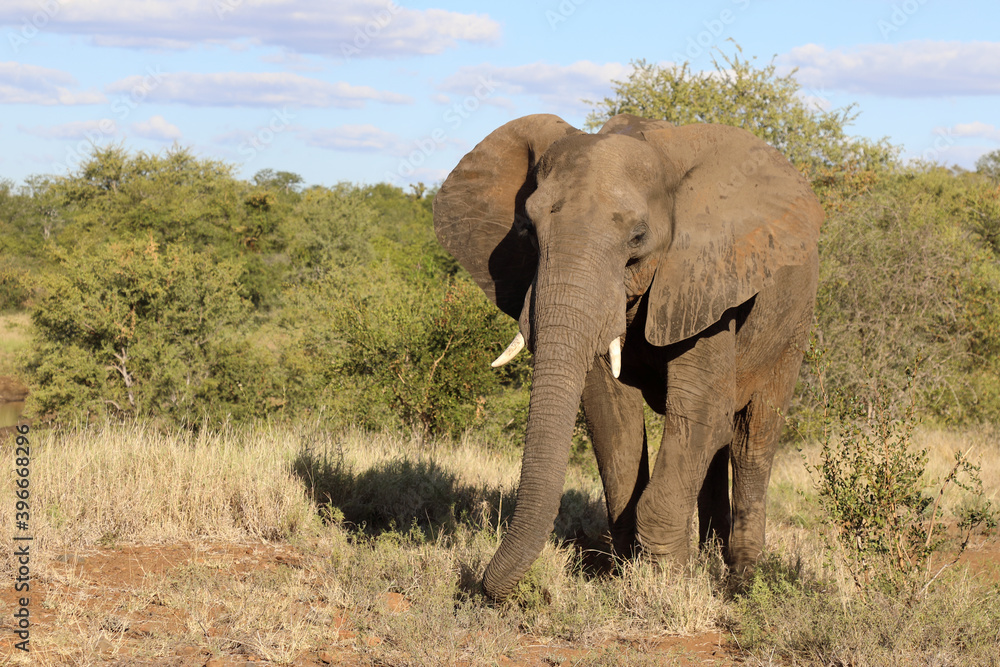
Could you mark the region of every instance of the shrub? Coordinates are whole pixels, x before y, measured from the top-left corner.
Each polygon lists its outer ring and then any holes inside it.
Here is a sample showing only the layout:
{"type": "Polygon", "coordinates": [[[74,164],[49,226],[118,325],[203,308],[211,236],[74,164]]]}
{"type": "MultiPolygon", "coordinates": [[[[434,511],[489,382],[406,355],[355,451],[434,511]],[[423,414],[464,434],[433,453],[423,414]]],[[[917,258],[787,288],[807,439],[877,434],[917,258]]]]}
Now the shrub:
{"type": "Polygon", "coordinates": [[[242,268],[237,260],[219,260],[212,252],[196,253],[183,246],[131,241],[112,244],[100,250],[60,256],[62,271],[41,278],[39,299],[31,313],[37,336],[28,368],[32,382],[31,409],[41,417],[66,422],[106,415],[138,415],[177,424],[196,424],[204,419],[220,419],[234,413],[240,416],[263,415],[268,409],[270,360],[253,350],[243,338],[241,330],[251,310],[236,280],[242,268]]]}
{"type": "Polygon", "coordinates": [[[394,414],[402,423],[432,433],[457,433],[486,419],[485,396],[498,391],[504,378],[510,380],[524,367],[515,365],[510,370],[494,371],[489,364],[515,332],[515,324],[489,303],[470,279],[464,277],[446,278],[443,283],[430,282],[422,284],[412,276],[401,276],[389,265],[377,269],[388,288],[365,297],[349,300],[341,312],[338,323],[346,344],[343,361],[340,366],[349,383],[357,383],[360,407],[367,427],[385,426],[385,413],[394,414]]]}
{"type": "Polygon", "coordinates": [[[977,173],[981,174],[996,183],[1000,182],[1000,150],[995,150],[991,152],[983,155],[975,163],[977,173]]]}
{"type": "MultiPolygon", "coordinates": [[[[870,376],[879,377],[900,406],[908,384],[907,361],[922,358],[914,388],[919,406],[936,419],[956,423],[990,419],[1000,414],[1000,403],[990,391],[982,391],[978,373],[993,372],[1000,357],[1000,270],[991,252],[972,234],[965,201],[967,190],[954,176],[935,169],[914,169],[883,179],[845,201],[839,210],[829,210],[820,241],[820,273],[815,326],[821,347],[825,349],[829,385],[860,393],[870,376]]],[[[812,381],[804,369],[802,378],[807,385],[812,381]]]]}
{"type": "Polygon", "coordinates": [[[10,310],[23,308],[26,304],[30,295],[30,279],[26,271],[17,267],[7,258],[1,258],[0,263],[0,312],[10,310]]]}
{"type": "Polygon", "coordinates": [[[964,550],[973,529],[981,525],[993,526],[997,523],[990,502],[982,498],[983,488],[978,469],[961,451],[955,453],[955,464],[945,478],[936,482],[926,478],[927,450],[914,450],[911,439],[918,421],[912,383],[915,373],[909,371],[910,384],[906,390],[910,400],[900,412],[892,408],[896,393],[887,391],[883,381],[872,378],[864,393],[835,388],[826,389],[820,364],[822,355],[812,350],[810,362],[819,377],[820,399],[824,408],[825,429],[819,463],[811,471],[816,477],[819,499],[847,556],[848,565],[859,591],[879,590],[890,595],[905,591],[913,595],[932,581],[931,557],[946,543],[946,531],[939,508],[941,497],[950,486],[970,491],[980,502],[966,510],[957,525],[964,537],[958,551],[964,550]],[[927,488],[937,488],[936,494],[927,494],[927,488]]]}

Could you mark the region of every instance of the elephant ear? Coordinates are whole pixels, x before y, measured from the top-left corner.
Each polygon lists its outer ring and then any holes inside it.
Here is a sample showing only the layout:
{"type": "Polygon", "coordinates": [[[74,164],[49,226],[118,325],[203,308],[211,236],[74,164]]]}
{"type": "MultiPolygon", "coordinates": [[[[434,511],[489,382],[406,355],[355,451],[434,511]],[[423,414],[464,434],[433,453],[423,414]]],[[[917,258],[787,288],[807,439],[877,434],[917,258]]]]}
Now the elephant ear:
{"type": "Polygon", "coordinates": [[[524,203],[536,188],[535,169],[538,161],[552,143],[566,136],[582,133],[555,115],[537,114],[516,119],[495,130],[466,155],[449,175],[436,196],[433,204],[435,232],[440,242],[470,274],[487,295],[501,310],[516,319],[520,316],[526,292],[534,277],[537,265],[537,253],[531,240],[514,226],[517,218],[527,219],[524,203]]]}
{"type": "Polygon", "coordinates": [[[780,153],[744,129],[720,125],[702,124],[643,131],[643,137],[663,155],[673,190],[672,242],[659,262],[650,290],[646,337],[654,345],[665,345],[689,338],[716,322],[727,309],[745,302],[771,283],[779,268],[816,262],[819,231],[824,214],[809,184],[780,153]]]}

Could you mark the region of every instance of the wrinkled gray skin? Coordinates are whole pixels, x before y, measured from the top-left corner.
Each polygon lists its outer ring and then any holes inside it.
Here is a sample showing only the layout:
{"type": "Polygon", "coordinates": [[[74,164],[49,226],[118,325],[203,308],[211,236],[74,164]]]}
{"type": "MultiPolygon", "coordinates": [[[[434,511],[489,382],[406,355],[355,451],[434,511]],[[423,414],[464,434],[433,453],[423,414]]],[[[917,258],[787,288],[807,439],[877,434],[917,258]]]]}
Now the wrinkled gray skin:
{"type": "Polygon", "coordinates": [[[577,407],[582,400],[604,486],[614,549],[622,557],[642,553],[658,560],[687,560],[696,504],[701,544],[718,537],[733,570],[743,572],[759,557],[764,541],[766,491],[773,457],[811,325],[818,273],[817,240],[823,213],[809,186],[779,153],[741,129],[714,125],[675,126],[628,115],[615,116],[596,135],[584,134],[553,115],[532,115],[502,125],[466,155],[444,183],[433,204],[437,237],[500,308],[518,321],[535,363],[517,504],[510,526],[484,575],[484,590],[496,599],[506,597],[543,548],[559,508],[577,407]],[[662,445],[650,477],[642,400],[666,417],[662,445]],[[621,375],[613,378],[608,357],[609,342],[623,336],[621,375]],[[733,473],[731,499],[728,489],[730,465],[733,473]]]}

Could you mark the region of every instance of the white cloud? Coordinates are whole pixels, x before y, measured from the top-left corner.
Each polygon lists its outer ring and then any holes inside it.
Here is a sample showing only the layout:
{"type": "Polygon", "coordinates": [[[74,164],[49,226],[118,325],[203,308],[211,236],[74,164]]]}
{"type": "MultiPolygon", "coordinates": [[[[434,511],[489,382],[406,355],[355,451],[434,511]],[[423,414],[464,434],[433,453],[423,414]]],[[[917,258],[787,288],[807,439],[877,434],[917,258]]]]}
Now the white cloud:
{"type": "Polygon", "coordinates": [[[182,137],[182,133],[180,129],[167,121],[162,115],[154,115],[149,120],[135,123],[131,127],[132,131],[138,136],[149,139],[164,141],[174,141],[182,137]]]}
{"type": "Polygon", "coordinates": [[[990,139],[996,141],[1000,141],[1000,129],[993,125],[977,121],[970,123],[959,123],[947,129],[951,134],[958,137],[978,137],[990,139]]]}
{"type": "Polygon", "coordinates": [[[279,53],[271,54],[262,57],[260,61],[278,65],[290,71],[305,72],[323,71],[323,67],[312,60],[301,55],[294,53],[284,51],[279,53]]]}
{"type": "Polygon", "coordinates": [[[369,124],[363,125],[345,125],[333,128],[321,129],[304,132],[303,136],[305,143],[311,146],[334,150],[357,152],[367,152],[386,153],[394,155],[403,155],[410,149],[398,136],[369,124]]]}
{"type": "Polygon", "coordinates": [[[299,106],[320,107],[359,108],[369,101],[397,104],[413,103],[411,97],[390,92],[380,91],[368,86],[356,86],[341,82],[331,83],[290,73],[253,73],[231,72],[206,74],[186,72],[156,74],[152,82],[149,77],[136,75],[114,82],[107,87],[108,93],[128,93],[138,88],[144,90],[143,99],[152,102],[185,104],[193,106],[237,106],[260,107],[299,106]]]}
{"type": "MultiPolygon", "coordinates": [[[[81,0],[70,2],[50,1],[55,7],[44,27],[47,31],[90,36],[96,45],[152,49],[187,49],[205,43],[236,45],[248,42],[282,48],[293,52],[319,54],[337,57],[395,57],[420,54],[436,54],[457,46],[459,42],[490,43],[500,38],[501,26],[487,15],[432,9],[421,10],[402,7],[394,0],[339,0],[335,3],[319,3],[312,0],[149,0],[125,3],[114,0],[81,0]]],[[[39,12],[39,0],[5,0],[0,7],[0,23],[19,26],[24,18],[39,12]]]]}
{"type": "Polygon", "coordinates": [[[800,92],[799,99],[809,108],[821,111],[829,111],[832,107],[830,100],[824,96],[800,92]]]}
{"type": "Polygon", "coordinates": [[[583,99],[598,100],[611,93],[611,81],[626,79],[632,68],[618,63],[597,64],[589,61],[579,61],[569,65],[555,65],[542,62],[519,66],[503,67],[484,65],[462,67],[438,86],[439,90],[462,96],[474,95],[480,97],[480,90],[489,92],[483,102],[500,106],[508,106],[510,101],[487,90],[492,87],[501,94],[535,96],[553,110],[579,111],[588,108],[583,99]]]}
{"type": "Polygon", "coordinates": [[[27,65],[15,62],[0,62],[0,100],[5,104],[34,104],[50,106],[55,105],[74,105],[97,104],[106,102],[105,96],[97,91],[74,91],[77,81],[73,76],[66,72],[33,65],[27,65]]]}
{"type": "Polygon", "coordinates": [[[806,87],[824,87],[856,93],[907,97],[953,95],[1000,95],[1000,42],[948,42],[923,40],[891,44],[866,44],[848,49],[830,49],[814,44],[797,47],[775,61],[786,70],[797,67],[796,79],[806,87]]]}
{"type": "Polygon", "coordinates": [[[79,121],[50,126],[38,126],[30,127],[19,125],[18,129],[27,134],[47,139],[67,140],[90,139],[95,141],[101,138],[115,135],[118,131],[118,127],[115,121],[109,117],[97,120],[79,121]]]}

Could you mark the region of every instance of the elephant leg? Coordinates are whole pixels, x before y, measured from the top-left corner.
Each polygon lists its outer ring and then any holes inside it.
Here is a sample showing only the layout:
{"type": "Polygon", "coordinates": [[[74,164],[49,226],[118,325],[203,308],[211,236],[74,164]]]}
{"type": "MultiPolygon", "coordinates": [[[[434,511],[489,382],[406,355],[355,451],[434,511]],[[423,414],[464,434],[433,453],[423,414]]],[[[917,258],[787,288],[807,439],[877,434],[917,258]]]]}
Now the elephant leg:
{"type": "Polygon", "coordinates": [[[727,521],[728,489],[723,480],[726,473],[725,458],[717,455],[732,442],[735,383],[735,319],[729,317],[706,331],[667,361],[667,390],[663,440],[649,484],[637,506],[637,535],[644,551],[655,558],[668,558],[681,562],[687,560],[692,531],[692,519],[697,501],[703,505],[707,522],[718,524],[717,531],[724,534],[727,521]]]}
{"type": "Polygon", "coordinates": [[[704,548],[717,539],[722,547],[723,553],[728,553],[732,518],[729,491],[730,448],[728,445],[717,451],[710,464],[698,496],[699,532],[699,544],[704,548]]]}
{"type": "Polygon", "coordinates": [[[613,377],[606,359],[598,357],[587,376],[582,396],[583,406],[605,492],[613,549],[616,555],[627,558],[634,556],[636,508],[639,498],[649,479],[648,455],[641,390],[623,384],[613,377]]]}
{"type": "MultiPolygon", "coordinates": [[[[766,494],[773,461],[794,387],[794,374],[791,382],[774,382],[753,394],[749,403],[736,414],[734,438],[730,453],[733,472],[733,524],[727,557],[731,570],[741,575],[754,564],[762,552],[765,538],[766,516],[766,494]]],[[[791,372],[798,369],[800,355],[792,353],[793,360],[788,362],[791,372]]],[[[776,376],[780,376],[780,369],[776,369],[776,376]]]]}

